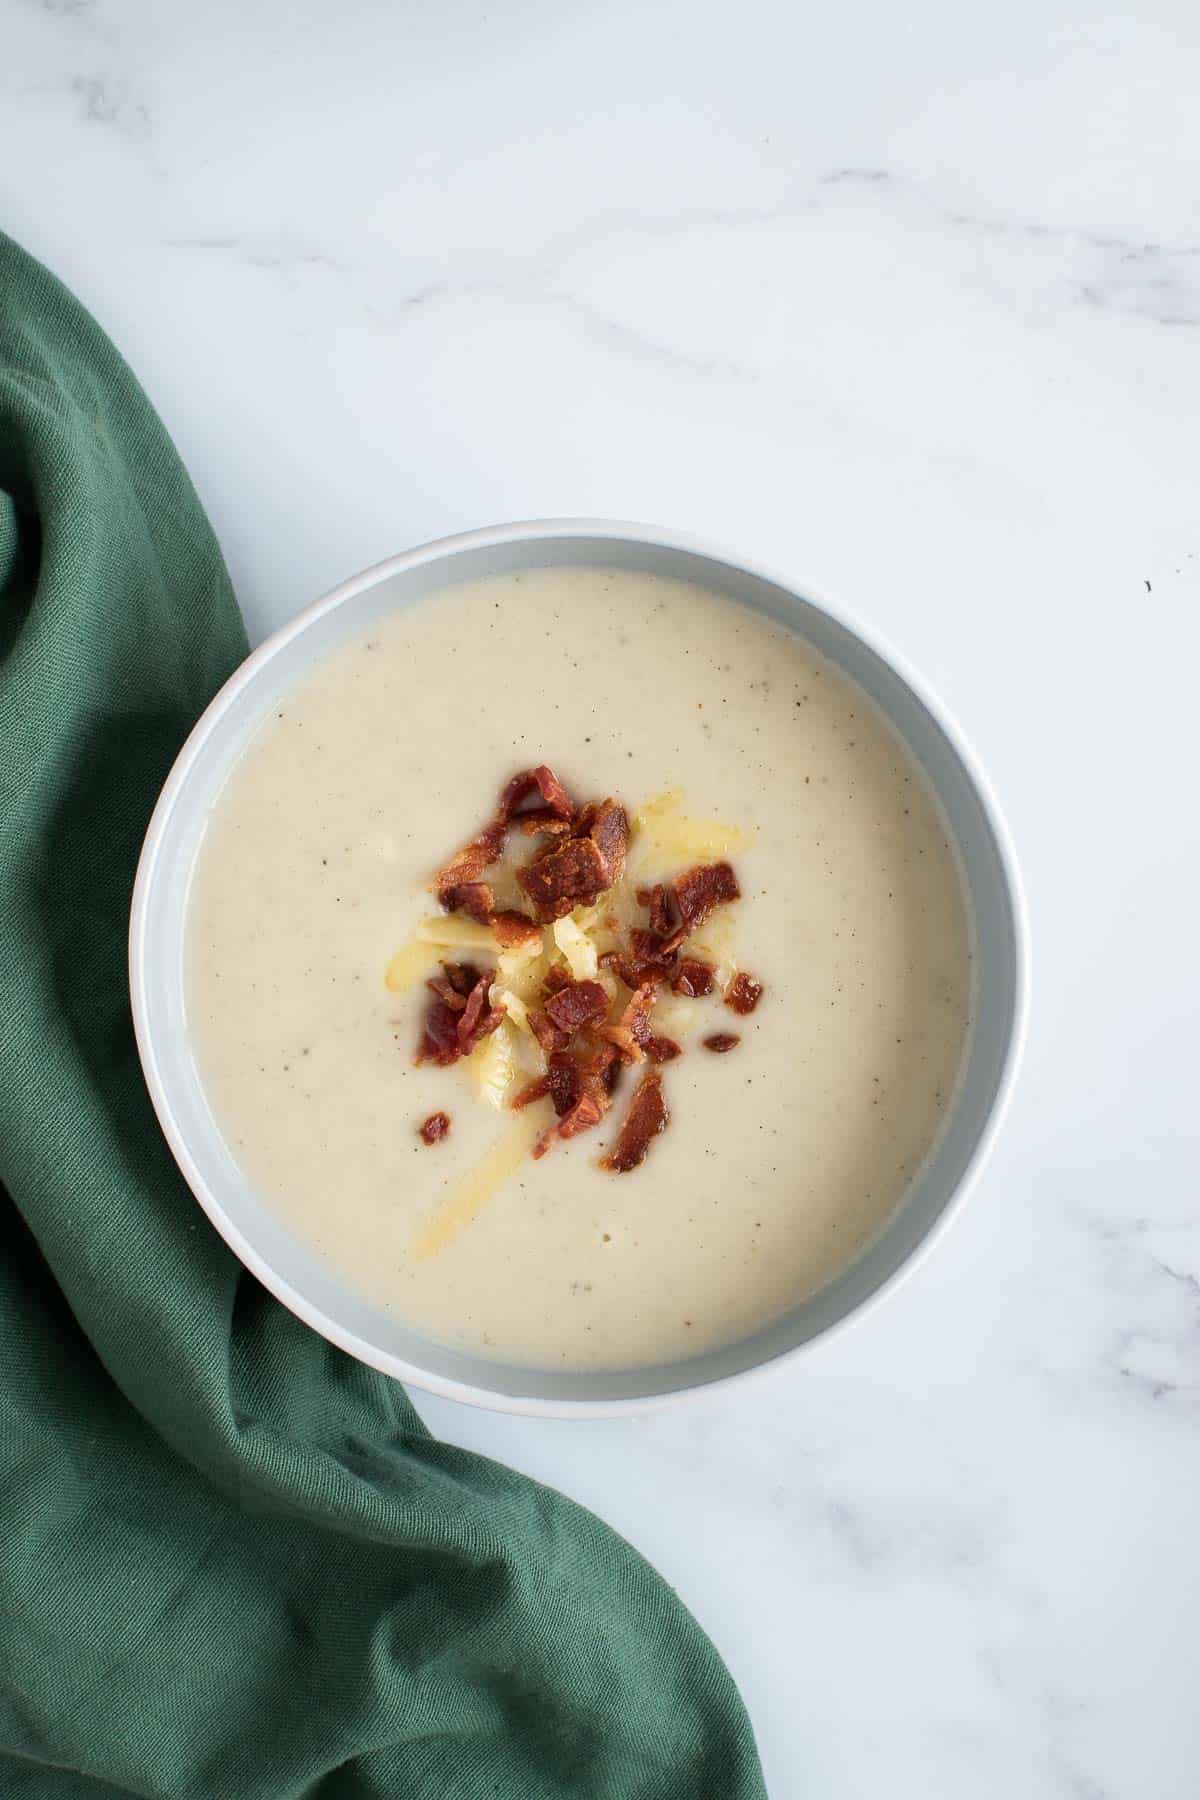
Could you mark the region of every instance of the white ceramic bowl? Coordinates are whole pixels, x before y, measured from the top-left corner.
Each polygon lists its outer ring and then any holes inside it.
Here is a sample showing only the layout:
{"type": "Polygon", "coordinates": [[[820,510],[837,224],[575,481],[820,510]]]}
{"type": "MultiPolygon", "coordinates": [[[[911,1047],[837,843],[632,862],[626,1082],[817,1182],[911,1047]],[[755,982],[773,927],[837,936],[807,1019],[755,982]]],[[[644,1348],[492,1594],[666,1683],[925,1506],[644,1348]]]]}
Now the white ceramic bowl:
{"type": "Polygon", "coordinates": [[[626,523],[568,520],[502,526],[436,542],[379,564],[314,604],[254,652],[215,697],[182,748],[151,819],[138,870],[131,916],[130,955],[133,1016],[145,1076],[161,1125],[182,1171],[213,1225],[258,1279],[309,1325],[353,1355],[401,1380],[461,1401],[507,1411],[556,1416],[603,1416],[642,1410],[732,1379],[802,1350],[880,1298],[937,1238],[963,1199],[992,1141],[1013,1080],[1022,1035],[1027,981],[1026,936],[1019,885],[1008,837],[978,765],[955,726],[897,659],[830,605],[753,565],[671,533],[626,523]],[[508,1365],[437,1344],[360,1297],[291,1233],[241,1174],[210,1112],[188,1038],[183,955],[185,912],[192,872],[210,811],[238,757],[264,717],[331,649],[395,611],[462,580],[548,565],[600,564],[685,578],[786,622],[866,689],[895,724],[941,799],[961,856],[973,911],[976,975],[973,1028],[953,1107],[942,1138],[882,1235],[834,1283],[747,1339],[679,1362],[617,1371],[561,1372],[508,1365]]]}

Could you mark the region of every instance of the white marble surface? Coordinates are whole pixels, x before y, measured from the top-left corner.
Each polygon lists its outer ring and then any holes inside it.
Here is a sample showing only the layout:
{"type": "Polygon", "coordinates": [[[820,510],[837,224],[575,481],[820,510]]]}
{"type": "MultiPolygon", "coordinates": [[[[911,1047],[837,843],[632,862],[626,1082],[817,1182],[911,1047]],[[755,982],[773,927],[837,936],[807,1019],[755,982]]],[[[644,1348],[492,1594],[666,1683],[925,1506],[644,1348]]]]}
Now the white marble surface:
{"type": "Polygon", "coordinates": [[[221,536],[253,630],[261,634],[343,575],[414,541],[500,518],[595,511],[697,529],[826,587],[902,647],[966,721],[1007,807],[1028,877],[1037,959],[1031,1051],[1006,1135],[968,1213],[924,1271],[865,1324],[759,1385],[644,1421],[585,1427],[484,1418],[438,1403],[422,1408],[435,1430],[518,1463],[595,1507],[658,1563],[710,1630],[745,1687],[775,1800],[1191,1800],[1200,1784],[1197,1660],[1200,1327],[1197,670],[1200,647],[1200,16],[1191,0],[985,5],[979,0],[606,4],[253,0],[0,0],[0,223],[58,269],[125,348],[175,434],[221,536]]]}

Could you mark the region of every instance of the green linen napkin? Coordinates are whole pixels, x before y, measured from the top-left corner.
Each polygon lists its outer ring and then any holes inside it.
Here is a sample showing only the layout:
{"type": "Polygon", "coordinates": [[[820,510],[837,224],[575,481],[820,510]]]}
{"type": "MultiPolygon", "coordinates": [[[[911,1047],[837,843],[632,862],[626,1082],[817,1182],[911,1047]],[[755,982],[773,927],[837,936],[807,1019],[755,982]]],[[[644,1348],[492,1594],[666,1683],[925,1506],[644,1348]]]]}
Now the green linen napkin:
{"type": "Polygon", "coordinates": [[[6,1247],[0,1278],[0,1790],[7,1799],[125,1794],[207,1800],[488,1800],[588,1799],[748,1800],[764,1794],[750,1730],[734,1687],[709,1643],[660,1579],[611,1531],[555,1492],[430,1438],[401,1389],[325,1344],[268,1296],[229,1254],[192,1201],[158,1132],[138,1070],[126,994],[125,935],[134,862],[156,792],[189,725],[247,647],[221,556],[185,472],[138,385],[97,326],[46,271],[0,236],[0,1180],[6,1247]]]}

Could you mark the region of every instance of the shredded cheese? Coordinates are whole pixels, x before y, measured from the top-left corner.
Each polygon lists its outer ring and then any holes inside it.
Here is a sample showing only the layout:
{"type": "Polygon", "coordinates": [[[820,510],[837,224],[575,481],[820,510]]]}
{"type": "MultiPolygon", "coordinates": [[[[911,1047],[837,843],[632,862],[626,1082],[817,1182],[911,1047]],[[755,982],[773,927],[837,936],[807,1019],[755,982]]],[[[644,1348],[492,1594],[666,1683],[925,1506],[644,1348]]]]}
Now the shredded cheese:
{"type": "Polygon", "coordinates": [[[683,811],[684,792],[676,787],[646,802],[633,816],[634,841],[639,861],[672,866],[727,857],[747,849],[751,843],[753,834],[735,825],[687,816],[683,811]]]}
{"type": "Polygon", "coordinates": [[[536,990],[544,971],[544,945],[541,939],[535,939],[501,952],[497,959],[497,980],[507,991],[516,993],[527,1000],[536,990]]]}
{"type": "Polygon", "coordinates": [[[384,976],[384,984],[390,992],[398,994],[405,992],[426,976],[436,961],[436,947],[414,940],[402,947],[391,959],[387,965],[384,976]]]}
{"type": "MultiPolygon", "coordinates": [[[[439,951],[487,951],[495,955],[497,950],[496,940],[490,927],[460,915],[442,913],[422,919],[417,925],[411,939],[394,954],[385,969],[384,982],[390,992],[403,993],[425,977],[437,960],[439,951]]],[[[497,958],[499,971],[510,987],[521,969],[532,971],[533,962],[542,954],[541,942],[535,940],[502,953],[497,958]]]]}
{"type": "Polygon", "coordinates": [[[553,928],[553,936],[556,945],[566,962],[574,979],[578,981],[594,979],[598,970],[598,959],[596,947],[580,924],[571,915],[555,921],[553,928]]]}
{"type": "Polygon", "coordinates": [[[531,1034],[527,1007],[523,999],[515,992],[499,983],[494,983],[490,990],[489,998],[491,1006],[502,1006],[505,1010],[508,1019],[514,1027],[527,1034],[531,1034]]]}
{"type": "Polygon", "coordinates": [[[496,1110],[502,1110],[515,1073],[512,1030],[506,1020],[487,1036],[472,1054],[480,1097],[496,1110]]]}
{"type": "Polygon", "coordinates": [[[458,914],[440,914],[422,920],[416,928],[415,936],[420,942],[450,949],[496,950],[496,940],[490,927],[458,914]]]}
{"type": "Polygon", "coordinates": [[[410,1250],[416,1260],[423,1261],[447,1248],[478,1215],[526,1157],[542,1127],[542,1120],[534,1115],[541,1109],[532,1107],[517,1116],[475,1167],[453,1186],[417,1233],[410,1250]]]}

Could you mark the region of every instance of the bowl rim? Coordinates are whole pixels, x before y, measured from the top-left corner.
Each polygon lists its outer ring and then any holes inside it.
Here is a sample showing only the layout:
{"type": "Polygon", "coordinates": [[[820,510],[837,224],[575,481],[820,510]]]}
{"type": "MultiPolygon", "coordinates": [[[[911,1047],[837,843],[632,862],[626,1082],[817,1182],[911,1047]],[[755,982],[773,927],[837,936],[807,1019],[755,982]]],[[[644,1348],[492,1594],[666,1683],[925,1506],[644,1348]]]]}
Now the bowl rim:
{"type": "Polygon", "coordinates": [[[954,715],[886,639],[816,587],[690,533],[628,520],[565,517],[516,521],[445,536],[384,559],[341,582],[293,616],[252,650],[214,695],[188,734],[160,791],[143,840],[132,893],[128,942],[130,1000],[138,1055],[153,1108],[174,1159],[198,1204],[235,1255],[276,1299],[327,1340],[370,1367],[428,1393],[493,1412],[536,1418],[614,1418],[645,1414],[762,1376],[798,1358],[867,1316],[917,1270],[958,1217],[996,1141],[1013,1093],[1028,1028],[1031,952],[1026,899],[1011,835],[981,762],[954,715]],[[943,733],[975,793],[995,842],[1012,920],[1014,959],[1010,1030],[992,1102],[959,1180],[939,1213],[917,1242],[872,1293],[805,1340],[736,1370],[646,1395],[593,1399],[510,1394],[429,1371],[372,1344],[332,1318],[287,1279],[246,1239],[197,1164],[176,1120],[150,1025],[145,941],[157,874],[175,804],[217,722],[282,649],[324,615],[391,577],[455,555],[508,544],[577,538],[607,539],[689,554],[774,585],[822,611],[883,661],[905,683],[943,733]]]}

